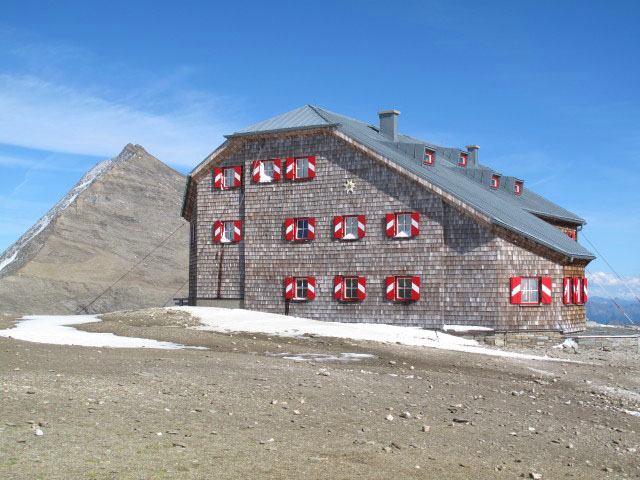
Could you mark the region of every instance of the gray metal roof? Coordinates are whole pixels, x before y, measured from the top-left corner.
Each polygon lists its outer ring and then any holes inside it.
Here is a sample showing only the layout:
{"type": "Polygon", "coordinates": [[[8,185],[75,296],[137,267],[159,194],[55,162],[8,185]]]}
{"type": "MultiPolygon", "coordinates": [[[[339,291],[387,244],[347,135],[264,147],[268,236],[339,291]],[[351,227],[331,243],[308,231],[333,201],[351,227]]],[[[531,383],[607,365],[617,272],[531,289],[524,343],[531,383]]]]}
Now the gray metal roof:
{"type": "Polygon", "coordinates": [[[328,122],[309,106],[305,106],[261,122],[236,132],[233,136],[269,131],[305,128],[317,126],[327,126],[328,122]]]}
{"type": "MultiPolygon", "coordinates": [[[[492,189],[478,176],[469,175],[465,168],[456,166],[460,149],[443,147],[402,135],[398,137],[399,142],[393,142],[378,132],[378,127],[308,105],[298,109],[270,119],[238,132],[230,137],[279,130],[307,128],[314,126],[323,127],[334,125],[339,131],[430,182],[489,217],[496,224],[522,235],[569,257],[593,259],[594,255],[557,228],[542,220],[531,212],[580,224],[585,224],[583,219],[523,187],[522,195],[516,195],[504,188],[492,189]],[[436,151],[436,158],[433,166],[423,166],[422,155],[426,146],[436,151]]],[[[477,171],[494,172],[487,167],[477,165],[477,171]]]]}

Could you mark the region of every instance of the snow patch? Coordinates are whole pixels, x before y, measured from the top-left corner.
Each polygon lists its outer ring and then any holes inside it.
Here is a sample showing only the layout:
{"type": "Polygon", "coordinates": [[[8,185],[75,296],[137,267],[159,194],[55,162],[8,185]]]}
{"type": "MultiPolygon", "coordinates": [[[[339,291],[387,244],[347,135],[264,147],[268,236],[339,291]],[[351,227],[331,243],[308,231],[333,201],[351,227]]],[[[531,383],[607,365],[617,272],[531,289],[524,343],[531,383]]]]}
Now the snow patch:
{"type": "Polygon", "coordinates": [[[8,265],[14,261],[17,256],[18,251],[16,250],[13,254],[13,255],[5,259],[1,262],[0,263],[0,271],[1,271],[8,265]]]}
{"type": "Polygon", "coordinates": [[[632,410],[624,409],[622,411],[627,414],[635,416],[640,417],[640,412],[632,410]]]}
{"type": "Polygon", "coordinates": [[[35,238],[40,233],[70,205],[75,201],[78,196],[99,178],[110,170],[116,165],[122,162],[129,160],[136,152],[135,147],[127,146],[117,157],[100,162],[85,174],[68,193],[49,210],[44,216],[4,252],[0,256],[0,272],[15,260],[19,252],[35,238]]]}
{"type": "Polygon", "coordinates": [[[563,343],[554,346],[551,348],[558,349],[568,350],[572,350],[576,353],[578,349],[578,345],[573,339],[569,338],[568,338],[563,341],[563,343]]]}
{"type": "Polygon", "coordinates": [[[306,353],[292,354],[288,352],[273,354],[267,353],[267,355],[280,357],[284,359],[298,361],[310,361],[319,362],[334,361],[349,362],[358,361],[365,358],[377,358],[375,355],[358,353],[341,353],[338,355],[311,353],[306,353]]]}
{"type": "Polygon", "coordinates": [[[202,347],[188,347],[179,344],[148,339],[119,336],[109,333],[89,332],[78,330],[70,326],[102,321],[95,315],[36,315],[23,317],[13,329],[0,330],[0,336],[37,343],[41,343],[61,345],[71,345],[91,347],[134,348],[178,349],[187,348],[206,349],[202,347]]]}
{"type": "Polygon", "coordinates": [[[461,333],[468,332],[493,332],[494,329],[487,327],[468,325],[443,325],[442,330],[446,332],[448,331],[461,333]]]}
{"type": "Polygon", "coordinates": [[[347,339],[397,343],[402,345],[417,346],[525,360],[541,360],[568,363],[583,363],[565,359],[523,354],[480,347],[476,341],[463,338],[431,330],[427,330],[416,327],[407,327],[383,324],[326,322],[296,317],[239,309],[228,309],[212,307],[199,307],[183,306],[181,307],[167,307],[168,310],[185,311],[198,318],[205,326],[188,327],[197,329],[229,333],[235,332],[256,333],[285,337],[299,337],[305,335],[315,335],[325,337],[334,337],[347,339]]]}

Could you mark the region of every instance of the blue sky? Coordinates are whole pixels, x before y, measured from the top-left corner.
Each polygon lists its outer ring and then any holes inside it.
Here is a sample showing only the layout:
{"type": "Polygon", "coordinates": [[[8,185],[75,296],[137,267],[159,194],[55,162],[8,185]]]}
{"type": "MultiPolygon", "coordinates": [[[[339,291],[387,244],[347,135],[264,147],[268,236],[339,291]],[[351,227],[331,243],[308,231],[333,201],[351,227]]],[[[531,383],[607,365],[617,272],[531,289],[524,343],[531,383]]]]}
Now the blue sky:
{"type": "MultiPolygon", "coordinates": [[[[386,2],[179,2],[66,1],[61,3],[6,0],[0,20],[0,252],[10,245],[76,183],[85,171],[102,159],[113,157],[129,142],[140,144],[157,157],[185,174],[222,141],[222,135],[309,103],[375,124],[378,109],[399,109],[401,132],[448,146],[480,145],[480,160],[504,174],[521,177],[530,188],[587,219],[586,235],[622,275],[640,283],[640,256],[637,246],[640,230],[639,197],[640,169],[639,2],[540,1],[536,2],[466,2],[462,1],[386,2]]],[[[589,267],[614,295],[625,293],[602,260],[597,260],[589,267]]]]}

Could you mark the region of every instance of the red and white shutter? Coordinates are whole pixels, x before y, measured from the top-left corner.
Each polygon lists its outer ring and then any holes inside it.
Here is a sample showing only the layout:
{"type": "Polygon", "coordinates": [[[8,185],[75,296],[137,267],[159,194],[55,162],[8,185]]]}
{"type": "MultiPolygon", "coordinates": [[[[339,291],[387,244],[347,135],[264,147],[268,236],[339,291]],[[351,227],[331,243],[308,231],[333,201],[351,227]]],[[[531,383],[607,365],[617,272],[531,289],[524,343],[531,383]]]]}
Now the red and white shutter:
{"type": "Polygon", "coordinates": [[[308,236],[308,240],[315,239],[315,218],[308,218],[308,228],[309,232],[308,236]]]}
{"type": "Polygon", "coordinates": [[[419,300],[420,298],[420,290],[421,280],[419,276],[413,276],[412,278],[411,276],[412,284],[412,294],[411,299],[414,300],[419,300]]]}
{"type": "Polygon", "coordinates": [[[571,281],[572,279],[568,277],[564,277],[566,278],[563,278],[563,303],[566,304],[572,304],[572,286],[571,281]]]}
{"type": "Polygon", "coordinates": [[[510,288],[511,286],[510,295],[510,300],[512,304],[521,304],[521,277],[511,277],[510,282],[510,288]]]}
{"type": "Polygon", "coordinates": [[[574,302],[574,303],[579,304],[583,303],[582,300],[582,283],[580,278],[573,278],[574,302]]]}
{"type": "Polygon", "coordinates": [[[281,180],[281,159],[274,159],[273,161],[274,165],[274,169],[273,180],[276,181],[281,180]]]}
{"type": "Polygon", "coordinates": [[[587,303],[588,299],[588,280],[587,278],[583,278],[582,281],[582,293],[583,293],[582,297],[582,301],[583,303],[587,303]]]}
{"type": "Polygon", "coordinates": [[[234,221],[234,230],[233,241],[236,242],[240,242],[242,239],[242,222],[240,221],[234,221]]]}
{"type": "Polygon", "coordinates": [[[390,277],[386,277],[386,299],[389,300],[394,300],[396,299],[395,278],[396,277],[391,276],[390,277]]]}
{"type": "Polygon", "coordinates": [[[392,213],[390,214],[386,214],[386,236],[390,237],[394,237],[396,234],[396,215],[392,213]]]}
{"type": "Polygon", "coordinates": [[[307,278],[308,286],[308,292],[307,299],[312,300],[310,299],[315,299],[316,293],[316,279],[313,277],[309,277],[307,278]]]}
{"type": "Polygon", "coordinates": [[[234,171],[234,182],[233,187],[240,187],[242,184],[242,166],[235,166],[237,167],[233,167],[234,171]]]}
{"type": "Polygon", "coordinates": [[[334,277],[334,299],[339,300],[343,299],[343,295],[344,289],[343,285],[344,285],[343,277],[339,276],[335,276],[337,277],[334,277]]]}
{"type": "Polygon", "coordinates": [[[366,233],[366,216],[364,215],[358,215],[358,238],[362,238],[365,237],[366,233]]]}
{"type": "Polygon", "coordinates": [[[358,290],[357,299],[360,300],[364,300],[366,297],[366,278],[364,277],[358,277],[358,290]]]}
{"type": "Polygon", "coordinates": [[[223,230],[223,226],[222,222],[218,221],[217,221],[215,222],[214,223],[214,242],[221,242],[222,238],[223,230]]]}
{"type": "Polygon", "coordinates": [[[311,156],[309,157],[308,158],[308,178],[312,178],[316,177],[316,158],[315,156],[311,156]]]}
{"type": "Polygon", "coordinates": [[[343,238],[344,236],[344,226],[343,217],[341,216],[334,216],[334,238],[339,239],[343,238]]]}
{"type": "Polygon", "coordinates": [[[285,280],[284,284],[285,288],[285,299],[293,299],[294,293],[294,278],[292,277],[286,277],[285,280]]]}
{"type": "Polygon", "coordinates": [[[292,218],[288,218],[286,219],[285,220],[285,240],[294,240],[295,236],[295,220],[292,218]]]}
{"type": "Polygon", "coordinates": [[[223,177],[222,168],[214,168],[214,173],[213,171],[214,179],[214,189],[222,189],[223,187],[223,177]]]}
{"type": "Polygon", "coordinates": [[[259,161],[253,161],[252,166],[252,178],[253,182],[259,182],[260,180],[260,172],[261,162],[259,161]]]}
{"type": "Polygon", "coordinates": [[[552,279],[549,277],[541,277],[541,304],[552,304],[552,290],[551,292],[552,284],[552,279]]]}
{"type": "Polygon", "coordinates": [[[411,214],[411,236],[415,236],[419,235],[420,229],[419,225],[420,221],[420,214],[416,212],[412,213],[411,214]]]}
{"type": "Polygon", "coordinates": [[[285,174],[285,178],[291,180],[295,178],[295,163],[294,158],[290,157],[289,156],[286,160],[285,174]]]}

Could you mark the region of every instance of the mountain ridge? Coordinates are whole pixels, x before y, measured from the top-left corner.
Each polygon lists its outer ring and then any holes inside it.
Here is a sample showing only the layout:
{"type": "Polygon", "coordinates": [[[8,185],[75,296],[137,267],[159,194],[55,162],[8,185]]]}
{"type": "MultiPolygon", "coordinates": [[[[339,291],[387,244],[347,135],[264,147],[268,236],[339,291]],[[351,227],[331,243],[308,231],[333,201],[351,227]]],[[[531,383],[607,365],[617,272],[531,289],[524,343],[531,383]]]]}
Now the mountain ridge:
{"type": "Polygon", "coordinates": [[[117,157],[98,163],[58,202],[51,209],[0,256],[0,312],[25,314],[48,313],[77,313],[90,304],[89,314],[145,306],[161,306],[170,302],[173,296],[184,296],[188,269],[188,229],[179,214],[185,177],[146,152],[141,146],[128,144],[117,157]]]}

